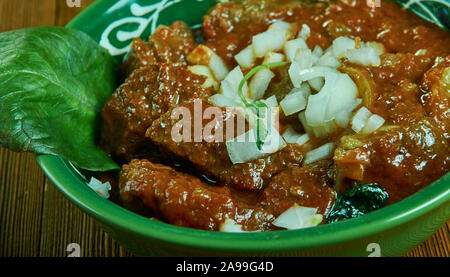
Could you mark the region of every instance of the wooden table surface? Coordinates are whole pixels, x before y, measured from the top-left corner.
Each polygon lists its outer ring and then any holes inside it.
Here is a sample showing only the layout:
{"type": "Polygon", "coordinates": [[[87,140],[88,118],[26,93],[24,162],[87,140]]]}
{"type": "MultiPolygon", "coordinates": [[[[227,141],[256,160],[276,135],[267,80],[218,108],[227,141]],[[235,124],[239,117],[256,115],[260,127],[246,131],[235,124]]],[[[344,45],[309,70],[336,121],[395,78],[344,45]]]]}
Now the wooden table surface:
{"type": "MultiPolygon", "coordinates": [[[[81,247],[81,256],[110,257],[117,257],[130,256],[132,255],[114,241],[89,217],[68,201],[44,174],[36,162],[33,153],[16,153],[0,147],[0,256],[68,256],[67,246],[72,243],[78,243],[81,247]]],[[[73,17],[95,0],[81,0],[81,7],[68,8],[65,0],[0,0],[0,32],[21,28],[42,25],[55,25],[62,26],[69,22],[73,17]]],[[[449,237],[450,221],[430,238],[405,255],[411,257],[450,257],[450,248],[449,237]]]]}

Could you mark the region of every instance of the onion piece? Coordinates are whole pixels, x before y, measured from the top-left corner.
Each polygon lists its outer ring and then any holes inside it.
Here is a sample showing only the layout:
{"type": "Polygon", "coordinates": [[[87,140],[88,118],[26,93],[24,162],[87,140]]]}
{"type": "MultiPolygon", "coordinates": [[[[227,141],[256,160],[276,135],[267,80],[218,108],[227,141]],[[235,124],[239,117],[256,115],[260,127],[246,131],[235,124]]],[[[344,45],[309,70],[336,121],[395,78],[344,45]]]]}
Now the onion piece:
{"type": "Polygon", "coordinates": [[[298,229],[316,226],[322,222],[323,218],[322,214],[317,214],[317,208],[312,208],[295,205],[285,211],[272,222],[273,225],[281,228],[290,229],[298,229]]]}
{"type": "Polygon", "coordinates": [[[310,87],[317,91],[320,91],[324,84],[324,79],[320,77],[318,77],[308,80],[308,83],[310,87]]]}
{"type": "Polygon", "coordinates": [[[287,41],[284,46],[284,51],[288,61],[293,62],[295,58],[296,53],[298,49],[309,49],[304,39],[302,38],[298,38],[296,39],[287,41]]]}
{"type": "Polygon", "coordinates": [[[297,49],[294,60],[299,64],[301,70],[302,69],[308,69],[312,67],[313,63],[312,53],[310,49],[297,49]]]}
{"type": "Polygon", "coordinates": [[[309,37],[311,32],[310,28],[307,24],[303,24],[301,30],[299,34],[299,38],[304,38],[302,39],[307,40],[309,37]]]}
{"type": "Polygon", "coordinates": [[[302,84],[302,80],[300,77],[300,66],[296,61],[292,62],[288,70],[288,72],[290,79],[292,83],[295,88],[300,88],[300,87],[302,84]]]}
{"type": "Polygon", "coordinates": [[[353,63],[358,64],[369,66],[378,66],[381,64],[381,60],[375,49],[368,47],[362,47],[358,49],[349,49],[345,52],[345,56],[349,61],[353,63]]]}
{"type": "Polygon", "coordinates": [[[252,45],[250,45],[237,54],[236,54],[234,58],[239,65],[240,66],[247,69],[252,67],[255,61],[255,58],[253,54],[253,49],[252,45]]]}
{"type": "Polygon", "coordinates": [[[292,144],[297,142],[297,141],[301,136],[302,135],[298,133],[290,126],[283,132],[282,136],[285,141],[292,144]]]}
{"type": "Polygon", "coordinates": [[[320,46],[316,45],[312,52],[312,55],[318,57],[316,58],[320,58],[323,54],[323,50],[320,46]]]}
{"type": "Polygon", "coordinates": [[[334,149],[334,143],[329,142],[323,145],[318,148],[317,148],[306,153],[304,164],[310,164],[323,159],[331,157],[333,153],[334,149]]]}
{"type": "Polygon", "coordinates": [[[306,120],[309,125],[313,127],[317,127],[323,125],[327,120],[327,109],[330,97],[330,96],[335,88],[335,85],[338,74],[332,73],[324,73],[325,80],[325,84],[321,90],[316,94],[309,96],[305,116],[306,114],[306,120]]]}
{"type": "Polygon", "coordinates": [[[280,106],[282,109],[285,115],[291,115],[295,113],[305,109],[306,105],[306,99],[303,91],[295,91],[294,93],[290,93],[281,101],[280,102],[280,106]]]}
{"type": "Polygon", "coordinates": [[[275,52],[269,52],[267,53],[266,53],[262,64],[278,63],[284,61],[284,57],[285,58],[283,54],[275,52]]]}
{"type": "Polygon", "coordinates": [[[87,185],[101,196],[106,199],[108,199],[110,196],[109,191],[111,190],[111,186],[109,182],[103,183],[99,180],[93,177],[91,177],[90,181],[87,185]]]}
{"type": "Polygon", "coordinates": [[[297,139],[296,144],[300,146],[304,145],[305,144],[310,140],[310,136],[308,134],[304,134],[302,135],[297,139]]]}
{"type": "Polygon", "coordinates": [[[298,114],[298,117],[305,131],[310,134],[314,134],[313,129],[308,123],[306,120],[306,118],[305,111],[303,111],[298,114]]]}
{"type": "MultiPolygon", "coordinates": [[[[264,144],[262,145],[261,150],[257,148],[256,137],[256,132],[255,128],[254,128],[243,134],[233,139],[226,142],[226,146],[231,162],[234,164],[244,163],[253,160],[257,159],[276,152],[286,146],[286,143],[278,132],[273,124],[271,124],[271,128],[267,131],[267,136],[263,139],[264,144]]],[[[259,127],[264,128],[264,125],[259,127]]]]}
{"type": "Polygon", "coordinates": [[[223,61],[218,55],[213,52],[211,56],[211,57],[210,61],[208,65],[214,74],[217,80],[222,80],[225,78],[229,71],[227,67],[223,61]]]}
{"type": "Polygon", "coordinates": [[[339,59],[345,56],[346,51],[350,49],[355,49],[355,41],[352,39],[345,37],[342,36],[337,38],[333,41],[331,48],[335,57],[339,59]]]}
{"type": "Polygon", "coordinates": [[[272,96],[266,99],[262,100],[261,101],[265,103],[268,107],[273,108],[277,107],[279,105],[277,99],[275,95],[272,95],[272,96]]]}
{"type": "Polygon", "coordinates": [[[334,84],[334,89],[330,90],[330,100],[327,107],[327,120],[334,119],[336,114],[344,109],[350,105],[354,102],[358,94],[358,89],[356,85],[352,79],[346,74],[338,74],[336,80],[334,84]]]}
{"type": "Polygon", "coordinates": [[[289,23],[281,20],[277,20],[269,26],[268,31],[273,31],[284,32],[288,35],[292,28],[292,25],[289,23]]]}
{"type": "Polygon", "coordinates": [[[315,65],[318,66],[325,66],[329,67],[336,68],[342,64],[338,61],[338,60],[334,55],[332,51],[328,51],[328,50],[316,61],[315,65]]]}
{"type": "Polygon", "coordinates": [[[215,94],[208,98],[208,101],[215,106],[220,107],[228,107],[237,108],[243,106],[241,101],[234,98],[230,98],[222,94],[215,94]]]}
{"type": "Polygon", "coordinates": [[[320,77],[324,78],[327,73],[330,73],[339,74],[341,73],[337,70],[333,68],[324,66],[315,66],[308,69],[304,69],[299,72],[298,71],[300,81],[307,81],[315,78],[320,77]]]}
{"type": "Polygon", "coordinates": [[[361,133],[364,134],[368,134],[373,132],[380,128],[384,123],[386,121],[382,117],[376,114],[372,114],[367,121],[365,126],[362,130],[361,133]]]}
{"type": "Polygon", "coordinates": [[[291,126],[289,126],[282,135],[282,136],[287,143],[296,144],[300,146],[304,145],[306,143],[310,140],[310,136],[307,134],[300,134],[295,131],[291,126]]]}
{"type": "Polygon", "coordinates": [[[270,30],[253,36],[252,41],[252,46],[253,52],[256,57],[263,57],[267,53],[273,51],[277,51],[283,48],[286,41],[287,31],[277,30],[270,30]]]}
{"type": "Polygon", "coordinates": [[[238,224],[232,219],[227,218],[220,226],[219,229],[219,231],[224,232],[245,232],[242,228],[243,226],[239,224],[238,224]]]}
{"type": "Polygon", "coordinates": [[[335,119],[337,125],[344,128],[348,127],[351,117],[351,115],[354,109],[360,105],[361,105],[363,99],[359,98],[357,99],[356,99],[349,105],[340,111],[336,114],[335,119]]]}
{"type": "Polygon", "coordinates": [[[385,48],[383,44],[378,42],[367,42],[363,44],[367,47],[369,47],[375,50],[376,54],[380,56],[381,55],[384,53],[385,53],[385,48]]]}
{"type": "Polygon", "coordinates": [[[272,79],[275,75],[270,69],[266,68],[264,68],[257,72],[252,78],[249,85],[250,93],[250,98],[254,100],[258,100],[262,98],[264,95],[272,79]]]}
{"type": "MultiPolygon", "coordinates": [[[[238,92],[240,83],[244,77],[243,72],[242,72],[240,67],[238,66],[233,69],[233,70],[229,72],[225,78],[221,83],[221,89],[223,94],[228,97],[234,99],[234,98],[239,99],[240,99],[238,92]]],[[[242,89],[244,96],[248,97],[248,87],[246,83],[245,83],[242,89]]]]}
{"type": "Polygon", "coordinates": [[[198,65],[204,65],[209,67],[212,71],[216,79],[220,81],[223,80],[228,73],[229,70],[223,61],[213,50],[208,47],[204,45],[198,45],[187,57],[187,59],[190,63],[198,65]]]}
{"type": "Polygon", "coordinates": [[[361,107],[356,113],[353,118],[351,122],[352,128],[356,133],[360,133],[361,131],[364,127],[365,126],[368,119],[372,114],[366,107],[361,107]]]}
{"type": "Polygon", "coordinates": [[[212,87],[217,91],[219,88],[219,84],[215,79],[209,67],[202,65],[195,65],[191,66],[188,66],[188,70],[192,72],[193,74],[206,77],[206,78],[203,84],[202,83],[202,88],[207,88],[212,87]]]}

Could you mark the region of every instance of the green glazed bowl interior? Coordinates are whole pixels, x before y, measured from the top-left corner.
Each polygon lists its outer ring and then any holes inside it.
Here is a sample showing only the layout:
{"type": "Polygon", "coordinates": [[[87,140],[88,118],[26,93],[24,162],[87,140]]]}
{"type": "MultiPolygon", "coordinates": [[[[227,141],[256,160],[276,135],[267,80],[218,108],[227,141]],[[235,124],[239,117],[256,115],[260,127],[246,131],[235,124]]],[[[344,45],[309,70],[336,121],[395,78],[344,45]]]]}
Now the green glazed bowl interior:
{"type": "MultiPolygon", "coordinates": [[[[149,219],[129,211],[118,205],[101,197],[88,187],[85,179],[70,163],[59,157],[47,155],[37,155],[37,161],[49,178],[70,200],[95,219],[122,245],[138,255],[267,255],[339,255],[356,256],[369,254],[366,249],[368,243],[379,243],[383,255],[399,255],[418,244],[434,232],[450,218],[450,173],[421,191],[397,203],[358,218],[336,223],[298,230],[251,233],[225,233],[206,231],[180,227],[149,219]]],[[[120,63],[133,35],[146,38],[155,26],[162,24],[167,25],[176,20],[184,21],[192,26],[200,24],[203,16],[214,5],[216,1],[182,0],[145,1],[121,0],[98,0],[69,23],[68,27],[82,30],[104,46],[110,46],[110,50],[120,63]]]]}

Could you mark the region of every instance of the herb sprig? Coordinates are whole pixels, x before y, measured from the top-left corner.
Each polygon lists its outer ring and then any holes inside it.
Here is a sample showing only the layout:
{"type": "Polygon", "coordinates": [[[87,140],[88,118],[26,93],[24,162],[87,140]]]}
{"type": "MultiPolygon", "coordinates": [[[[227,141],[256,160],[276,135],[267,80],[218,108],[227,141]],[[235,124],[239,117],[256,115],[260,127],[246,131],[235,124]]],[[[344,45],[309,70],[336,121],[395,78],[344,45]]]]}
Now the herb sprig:
{"type": "Polygon", "coordinates": [[[243,94],[243,87],[246,82],[254,75],[259,71],[263,69],[269,69],[283,66],[287,64],[287,62],[278,62],[274,63],[263,64],[255,67],[248,72],[241,81],[238,88],[238,94],[241,100],[246,108],[254,109],[257,117],[256,124],[256,144],[259,150],[261,150],[264,143],[263,139],[261,137],[260,128],[260,124],[261,119],[260,114],[260,110],[263,108],[268,108],[268,106],[261,100],[249,102],[243,94]]]}

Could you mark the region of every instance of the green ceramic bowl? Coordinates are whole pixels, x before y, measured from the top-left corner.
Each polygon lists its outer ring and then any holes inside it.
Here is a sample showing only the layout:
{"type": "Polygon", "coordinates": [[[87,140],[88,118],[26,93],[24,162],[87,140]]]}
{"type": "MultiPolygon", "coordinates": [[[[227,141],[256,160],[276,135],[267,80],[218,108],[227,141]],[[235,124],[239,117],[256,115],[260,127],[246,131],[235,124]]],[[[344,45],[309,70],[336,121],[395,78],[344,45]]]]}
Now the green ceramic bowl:
{"type": "MultiPolygon", "coordinates": [[[[44,171],[58,188],[74,203],[91,216],[118,242],[136,255],[154,256],[241,255],[290,255],[313,256],[365,256],[381,254],[383,256],[399,256],[419,244],[432,234],[450,218],[450,173],[428,187],[404,200],[359,218],[337,223],[299,230],[258,233],[224,233],[205,231],[179,227],[145,218],[102,198],[87,186],[84,178],[70,163],[57,156],[41,155],[36,159],[44,171]]],[[[182,20],[192,25],[200,24],[203,16],[215,1],[185,0],[142,1],[126,0],[98,0],[73,20],[68,26],[86,32],[120,60],[134,36],[147,37],[158,24],[169,24],[176,20],[182,20]]],[[[425,17],[433,9],[421,13],[425,17]]]]}

